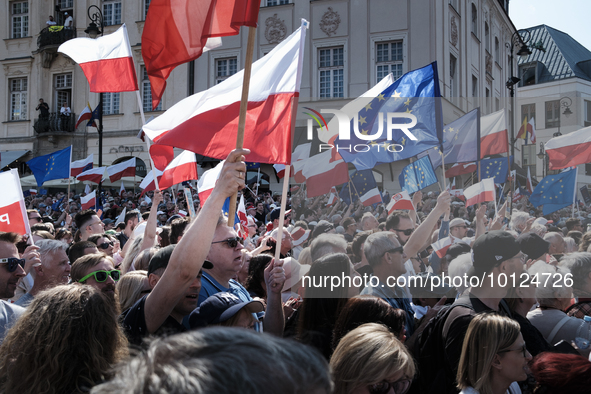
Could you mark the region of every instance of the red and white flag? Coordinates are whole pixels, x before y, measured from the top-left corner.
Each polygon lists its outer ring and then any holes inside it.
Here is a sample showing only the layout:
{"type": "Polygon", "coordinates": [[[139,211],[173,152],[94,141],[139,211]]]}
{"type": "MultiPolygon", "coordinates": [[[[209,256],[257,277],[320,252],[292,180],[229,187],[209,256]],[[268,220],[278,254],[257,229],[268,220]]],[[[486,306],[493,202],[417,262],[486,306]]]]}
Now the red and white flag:
{"type": "Polygon", "coordinates": [[[450,195],[455,197],[463,201],[465,201],[464,190],[462,189],[453,189],[449,191],[450,195]]]}
{"type": "Polygon", "coordinates": [[[185,150],[179,155],[167,166],[159,180],[159,187],[163,190],[183,182],[198,179],[196,156],[194,152],[185,150]]]}
{"type": "Polygon", "coordinates": [[[476,163],[472,162],[473,163],[459,163],[455,164],[450,168],[445,171],[445,177],[448,178],[459,176],[465,174],[471,173],[475,171],[476,171],[477,167],[476,163]]]}
{"type": "Polygon", "coordinates": [[[85,159],[75,161],[71,163],[71,176],[77,176],[83,172],[93,168],[93,154],[91,154],[85,159]]]}
{"type": "Polygon", "coordinates": [[[586,127],[574,132],[550,139],[545,145],[545,150],[549,157],[549,170],[556,170],[591,162],[591,127],[586,127]]]}
{"type": "Polygon", "coordinates": [[[330,191],[331,193],[329,196],[328,201],[326,205],[326,207],[332,207],[338,200],[338,195],[337,191],[335,187],[332,187],[330,191]]]}
{"type": "Polygon", "coordinates": [[[198,182],[198,193],[201,207],[203,207],[207,199],[213,190],[221,172],[223,165],[225,161],[221,161],[217,166],[203,173],[198,182]]]}
{"type": "Polygon", "coordinates": [[[371,189],[362,195],[360,196],[360,200],[364,206],[370,206],[377,203],[382,203],[383,201],[380,193],[377,187],[372,189],[371,189]]]}
{"type": "Polygon", "coordinates": [[[158,178],[159,182],[163,172],[156,169],[151,171],[150,171],[142,181],[139,186],[142,190],[142,195],[145,193],[149,191],[155,190],[154,173],[154,171],[156,171],[158,178]]]}
{"type": "Polygon", "coordinates": [[[107,173],[111,182],[115,182],[125,176],[128,177],[132,177],[136,175],[136,159],[135,157],[117,164],[110,166],[106,168],[107,173]]]}
{"type": "Polygon", "coordinates": [[[87,105],[81,112],[75,126],[75,129],[79,128],[78,127],[82,122],[90,120],[92,117],[92,110],[89,103],[87,103],[87,105]]]}
{"type": "Polygon", "coordinates": [[[402,191],[392,196],[391,200],[387,207],[388,215],[389,215],[396,210],[410,210],[414,211],[416,210],[414,206],[411,198],[407,191],[402,191]]]}
{"type": "Polygon", "coordinates": [[[522,193],[521,195],[520,189],[522,188],[517,188],[515,191],[515,193],[512,199],[513,202],[516,202],[520,200],[524,197],[522,193]]]}
{"type": "Polygon", "coordinates": [[[505,114],[505,110],[501,110],[485,116],[481,116],[480,121],[480,125],[481,137],[480,142],[481,158],[497,154],[508,152],[508,138],[505,114]]]}
{"type": "Polygon", "coordinates": [[[30,229],[27,212],[18,172],[18,169],[11,169],[10,171],[0,172],[0,183],[4,189],[0,196],[0,231],[5,232],[15,232],[22,235],[30,233],[30,229]]]}
{"type": "Polygon", "coordinates": [[[82,209],[84,210],[89,209],[95,209],[96,205],[96,190],[91,193],[87,195],[80,198],[81,200],[82,209]]]}
{"type": "Polygon", "coordinates": [[[149,5],[149,10],[147,14],[142,36],[142,54],[151,85],[153,109],[157,106],[161,98],[166,85],[166,80],[176,66],[197,59],[204,51],[221,45],[221,40],[212,38],[239,34],[239,26],[246,26],[257,27],[260,0],[195,0],[152,0],[149,5]]]}
{"type": "MultiPolygon", "coordinates": [[[[291,164],[292,120],[292,108],[299,94],[303,61],[303,51],[306,27],[301,26],[268,54],[252,64],[252,70],[248,102],[248,118],[244,133],[244,147],[251,151],[247,158],[249,162],[280,164],[291,164]]],[[[239,71],[218,85],[180,101],[163,114],[144,126],[144,131],[156,144],[171,146],[188,150],[213,158],[223,159],[234,149],[237,133],[243,78],[243,71],[239,71]]],[[[159,35],[164,35],[163,31],[154,31],[159,35]]]]}
{"type": "Polygon", "coordinates": [[[445,257],[446,253],[450,246],[454,243],[451,237],[447,237],[443,238],[432,244],[431,245],[433,249],[433,250],[440,259],[442,259],[445,257]]]}
{"type": "Polygon", "coordinates": [[[81,173],[77,176],[75,177],[80,181],[89,181],[97,184],[101,182],[103,179],[106,167],[99,167],[97,168],[92,168],[86,171],[81,173]]]}
{"type": "Polygon", "coordinates": [[[528,192],[531,196],[531,192],[532,194],[534,189],[533,187],[533,184],[531,178],[530,169],[528,165],[528,172],[526,182],[526,188],[528,192]]]}
{"type": "Polygon", "coordinates": [[[489,178],[481,181],[471,186],[464,190],[464,195],[467,199],[466,206],[470,206],[479,203],[490,201],[495,201],[495,187],[494,178],[489,178]]]}
{"type": "Polygon", "coordinates": [[[308,198],[317,196],[329,193],[332,186],[340,185],[349,181],[348,164],[341,159],[332,161],[332,153],[330,149],[319,154],[315,155],[304,161],[305,163],[302,169],[302,173],[306,180],[308,198]]]}
{"type": "Polygon", "coordinates": [[[276,172],[278,178],[281,179],[284,177],[285,173],[285,165],[283,164],[274,164],[273,166],[276,172]]]}
{"type": "Polygon", "coordinates": [[[239,226],[238,236],[242,238],[247,238],[248,234],[248,220],[245,205],[244,198],[245,197],[241,194],[237,212],[240,222],[236,224],[240,225],[239,226]]]}
{"type": "Polygon", "coordinates": [[[89,83],[91,92],[114,92],[137,91],[138,87],[134,64],[126,27],[124,23],[118,30],[111,34],[94,39],[83,37],[69,40],[59,46],[58,51],[69,57],[80,65],[89,83]]]}
{"type": "Polygon", "coordinates": [[[536,142],[536,135],[535,122],[535,118],[533,117],[529,120],[528,125],[528,131],[530,136],[530,140],[534,145],[536,142]]]}
{"type": "Polygon", "coordinates": [[[84,192],[85,194],[89,194],[91,192],[91,188],[89,184],[86,184],[84,192]]]}
{"type": "Polygon", "coordinates": [[[164,171],[167,166],[171,163],[174,158],[174,151],[173,147],[169,146],[159,145],[151,145],[149,151],[151,157],[154,163],[154,165],[159,171],[164,171]]]}
{"type": "Polygon", "coordinates": [[[117,218],[115,222],[115,226],[116,226],[120,223],[123,223],[126,213],[126,206],[124,206],[123,210],[117,218]]]}
{"type": "Polygon", "coordinates": [[[123,181],[121,183],[119,196],[122,197],[124,192],[125,192],[125,189],[123,181]]]}

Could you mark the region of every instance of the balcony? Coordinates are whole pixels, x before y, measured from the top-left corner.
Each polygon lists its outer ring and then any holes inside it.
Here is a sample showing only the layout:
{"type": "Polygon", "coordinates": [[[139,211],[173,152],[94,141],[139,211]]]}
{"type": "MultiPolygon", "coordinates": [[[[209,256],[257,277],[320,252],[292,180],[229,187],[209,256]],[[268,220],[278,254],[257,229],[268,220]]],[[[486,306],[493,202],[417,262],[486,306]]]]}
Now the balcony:
{"type": "Polygon", "coordinates": [[[69,117],[62,117],[59,112],[51,112],[48,118],[39,118],[35,119],[33,129],[39,134],[45,133],[62,132],[75,132],[75,125],[77,117],[73,112],[69,117]]]}
{"type": "Polygon", "coordinates": [[[52,62],[57,56],[57,50],[59,46],[66,41],[76,37],[76,29],[66,29],[61,26],[51,26],[43,29],[39,34],[37,41],[38,50],[35,53],[42,53],[42,66],[45,68],[50,68],[52,62]]]}

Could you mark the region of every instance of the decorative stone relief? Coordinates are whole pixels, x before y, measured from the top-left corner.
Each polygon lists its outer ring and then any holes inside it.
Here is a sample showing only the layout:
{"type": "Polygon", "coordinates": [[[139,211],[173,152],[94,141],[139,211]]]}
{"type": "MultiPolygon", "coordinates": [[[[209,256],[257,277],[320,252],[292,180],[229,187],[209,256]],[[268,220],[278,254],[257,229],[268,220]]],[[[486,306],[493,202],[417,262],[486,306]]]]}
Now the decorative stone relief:
{"type": "Polygon", "coordinates": [[[492,55],[490,55],[487,51],[485,60],[486,70],[487,73],[492,75],[492,55]]]}
{"type": "Polygon", "coordinates": [[[451,27],[450,31],[451,37],[451,42],[453,46],[457,47],[458,39],[458,27],[457,25],[455,16],[452,16],[451,21],[451,27]]]}
{"type": "Polygon", "coordinates": [[[335,34],[338,27],[341,22],[341,18],[337,12],[333,11],[332,7],[328,7],[328,11],[323,14],[320,24],[319,24],[322,31],[330,37],[331,35],[335,34]]]}
{"type": "Polygon", "coordinates": [[[265,32],[265,37],[270,44],[276,44],[280,42],[285,38],[287,33],[287,29],[285,24],[283,20],[279,19],[277,14],[274,14],[273,16],[266,19],[265,23],[266,27],[265,32]]]}
{"type": "Polygon", "coordinates": [[[111,154],[116,153],[140,152],[144,152],[144,147],[140,145],[141,146],[120,146],[117,148],[114,147],[110,149],[109,153],[111,154]]]}

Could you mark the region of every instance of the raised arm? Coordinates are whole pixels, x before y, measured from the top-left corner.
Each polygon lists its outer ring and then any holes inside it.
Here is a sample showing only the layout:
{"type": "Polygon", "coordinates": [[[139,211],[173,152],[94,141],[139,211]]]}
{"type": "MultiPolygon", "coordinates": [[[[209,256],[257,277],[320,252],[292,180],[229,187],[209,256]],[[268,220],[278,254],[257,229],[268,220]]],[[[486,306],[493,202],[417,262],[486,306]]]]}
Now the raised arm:
{"type": "Polygon", "coordinates": [[[244,179],[246,171],[245,159],[243,155],[248,154],[250,150],[243,149],[232,151],[227,158],[215,187],[196,219],[189,225],[185,233],[172,254],[166,270],[146,300],[145,307],[145,313],[146,325],[150,334],[158,329],[170,314],[176,305],[196,278],[210,249],[218,219],[222,209],[225,199],[245,186],[244,179]]]}
{"type": "Polygon", "coordinates": [[[432,232],[440,216],[445,213],[449,207],[451,202],[451,198],[448,191],[444,191],[438,196],[436,205],[429,215],[425,219],[417,229],[416,229],[408,240],[404,247],[404,253],[409,257],[414,256],[420,251],[421,247],[425,244],[425,240],[430,240],[432,232]]]}
{"type": "Polygon", "coordinates": [[[152,247],[155,245],[157,225],[157,216],[158,206],[163,200],[162,194],[160,190],[155,190],[153,196],[151,209],[149,214],[144,232],[144,236],[140,250],[141,251],[152,247]]]}

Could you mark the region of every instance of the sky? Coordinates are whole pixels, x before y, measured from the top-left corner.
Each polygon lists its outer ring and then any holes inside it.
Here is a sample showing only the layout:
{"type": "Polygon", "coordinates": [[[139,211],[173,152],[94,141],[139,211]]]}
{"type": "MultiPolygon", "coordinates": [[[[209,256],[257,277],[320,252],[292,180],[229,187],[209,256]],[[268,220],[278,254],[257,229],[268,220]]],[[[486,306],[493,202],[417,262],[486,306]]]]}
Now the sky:
{"type": "Polygon", "coordinates": [[[591,5],[591,0],[510,0],[509,5],[509,15],[514,24],[517,29],[527,28],[539,25],[544,24],[568,34],[582,45],[591,51],[591,29],[590,25],[591,5]]]}

